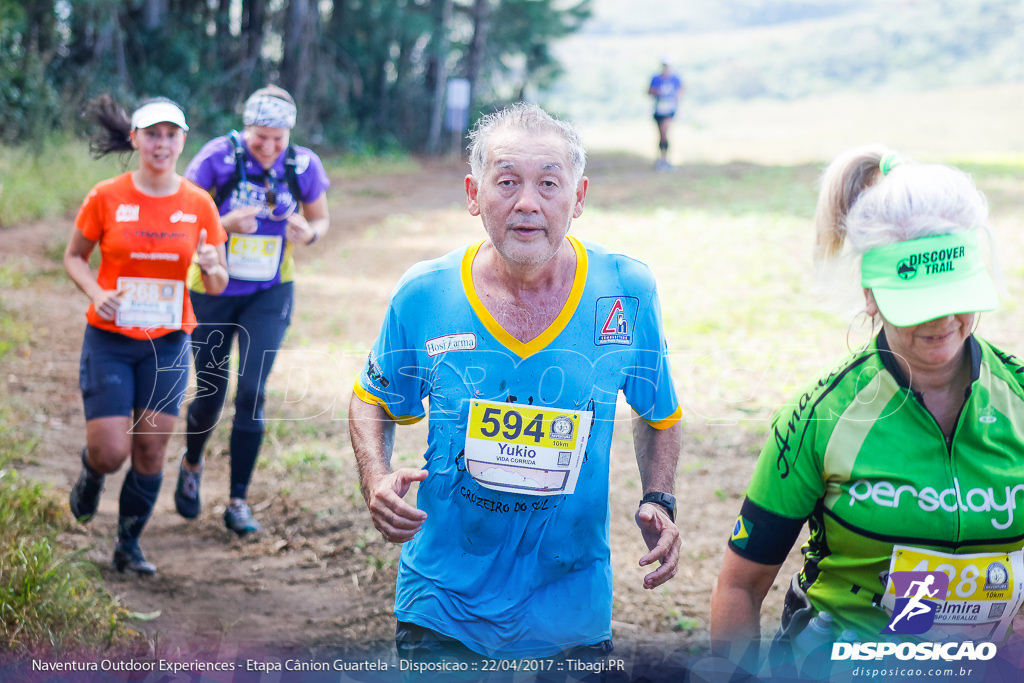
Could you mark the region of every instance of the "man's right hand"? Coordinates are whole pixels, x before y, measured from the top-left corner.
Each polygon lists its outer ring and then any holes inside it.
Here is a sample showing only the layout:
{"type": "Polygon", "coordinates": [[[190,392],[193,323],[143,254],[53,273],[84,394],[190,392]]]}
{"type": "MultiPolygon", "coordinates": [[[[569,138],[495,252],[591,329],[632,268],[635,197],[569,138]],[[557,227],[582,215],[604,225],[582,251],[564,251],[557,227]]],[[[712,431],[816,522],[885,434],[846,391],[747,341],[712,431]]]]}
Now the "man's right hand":
{"type": "Polygon", "coordinates": [[[412,468],[400,468],[381,477],[371,491],[366,492],[365,498],[374,525],[387,541],[395,543],[402,543],[411,539],[420,529],[427,516],[426,513],[406,503],[403,499],[408,492],[413,482],[425,480],[428,474],[427,470],[412,468]]]}

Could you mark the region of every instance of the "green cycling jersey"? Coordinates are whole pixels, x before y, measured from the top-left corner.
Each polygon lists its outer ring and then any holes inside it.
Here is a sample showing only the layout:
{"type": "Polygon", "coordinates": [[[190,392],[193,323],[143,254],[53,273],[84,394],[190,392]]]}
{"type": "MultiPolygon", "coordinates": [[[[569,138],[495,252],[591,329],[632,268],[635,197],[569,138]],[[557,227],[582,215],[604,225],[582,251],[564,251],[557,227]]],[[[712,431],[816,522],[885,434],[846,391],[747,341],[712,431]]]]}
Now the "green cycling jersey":
{"type": "Polygon", "coordinates": [[[765,564],[779,564],[785,559],[806,520],[810,528],[798,581],[815,609],[831,612],[838,627],[877,637],[889,618],[880,603],[894,545],[908,545],[954,554],[1016,550],[1024,544],[1024,509],[1017,513],[1018,501],[1024,502],[1024,368],[1020,360],[973,336],[966,341],[971,361],[971,383],[954,432],[947,438],[900,370],[882,334],[866,350],[848,356],[776,414],[729,544],[743,558],[765,564]]]}

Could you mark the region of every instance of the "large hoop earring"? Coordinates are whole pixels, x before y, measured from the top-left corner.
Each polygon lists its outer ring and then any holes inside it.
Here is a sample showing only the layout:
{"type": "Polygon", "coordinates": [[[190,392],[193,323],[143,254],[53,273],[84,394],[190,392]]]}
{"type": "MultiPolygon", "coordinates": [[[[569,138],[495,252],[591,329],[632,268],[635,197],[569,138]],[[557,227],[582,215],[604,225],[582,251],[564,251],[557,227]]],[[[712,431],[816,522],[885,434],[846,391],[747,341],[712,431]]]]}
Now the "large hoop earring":
{"type": "Polygon", "coordinates": [[[874,338],[876,333],[876,326],[877,322],[875,317],[870,315],[865,311],[860,311],[850,322],[847,329],[846,338],[847,349],[852,353],[861,353],[866,350],[874,338]],[[863,328],[867,322],[869,324],[870,332],[868,337],[859,348],[855,349],[851,343],[851,334],[855,326],[858,328],[863,328]]]}

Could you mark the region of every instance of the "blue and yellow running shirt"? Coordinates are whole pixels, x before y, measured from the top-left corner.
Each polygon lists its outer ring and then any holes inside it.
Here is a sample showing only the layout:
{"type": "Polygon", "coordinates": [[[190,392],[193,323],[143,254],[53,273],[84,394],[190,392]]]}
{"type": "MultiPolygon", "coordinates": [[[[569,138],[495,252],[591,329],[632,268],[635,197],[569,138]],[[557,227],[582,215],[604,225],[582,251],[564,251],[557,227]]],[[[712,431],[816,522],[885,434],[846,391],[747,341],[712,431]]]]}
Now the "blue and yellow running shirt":
{"type": "Polygon", "coordinates": [[[972,336],[966,341],[972,363],[972,382],[952,437],[947,439],[901,371],[882,334],[867,350],[847,357],[776,414],[728,545],[741,556],[766,565],[784,561],[806,519],[811,534],[803,550],[806,559],[798,577],[814,608],[830,612],[841,629],[853,628],[866,638],[877,639],[889,618],[878,603],[883,592],[894,544],[908,545],[951,554],[1010,551],[1024,546],[1024,510],[1017,514],[1017,503],[1024,500],[1024,368],[1021,361],[972,336]]]}
{"type": "MultiPolygon", "coordinates": [[[[395,616],[453,637],[479,653],[498,658],[540,657],[611,638],[612,577],[609,544],[609,456],[617,396],[620,390],[634,410],[656,428],[669,428],[681,418],[669,370],[658,299],[652,274],[643,263],[569,237],[576,254],[576,272],[569,299],[553,324],[534,340],[523,344],[508,334],[484,308],[473,287],[470,267],[482,242],[413,267],[403,277],[392,296],[383,327],[354,389],[359,399],[382,406],[400,424],[424,418],[423,398],[429,398],[428,446],[425,455],[428,477],[419,486],[417,506],[429,515],[421,531],[403,546],[397,580],[395,616]],[[485,488],[467,468],[467,431],[471,404],[477,400],[517,404],[522,415],[548,408],[574,414],[592,410],[593,421],[573,494],[534,495],[485,488]]],[[[500,429],[512,427],[504,414],[500,429]]]]}

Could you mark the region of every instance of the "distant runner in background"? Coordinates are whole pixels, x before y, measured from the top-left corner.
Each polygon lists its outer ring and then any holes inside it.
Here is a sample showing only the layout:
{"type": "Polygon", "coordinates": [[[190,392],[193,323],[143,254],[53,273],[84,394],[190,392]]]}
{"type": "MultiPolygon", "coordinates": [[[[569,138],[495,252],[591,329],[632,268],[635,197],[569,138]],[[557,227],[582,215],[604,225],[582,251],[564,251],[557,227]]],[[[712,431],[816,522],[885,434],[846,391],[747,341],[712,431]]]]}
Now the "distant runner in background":
{"type": "Polygon", "coordinates": [[[263,409],[267,379],[291,318],[293,305],[294,246],[309,247],[325,234],[329,226],[326,192],[329,182],[319,157],[310,149],[290,144],[290,133],[296,122],[296,106],[289,92],[270,85],[253,93],[246,101],[243,114],[244,130],[210,140],[196,155],[184,175],[213,195],[229,238],[227,254],[228,286],[218,297],[206,290],[197,270],[190,273],[189,286],[200,325],[192,339],[198,393],[188,408],[186,449],[182,457],[175,495],[176,510],[188,520],[200,515],[201,503],[199,491],[205,445],[222,412],[231,373],[230,351],[236,337],[238,344],[237,389],[230,445],[231,467],[229,501],[224,513],[224,525],[240,537],[262,530],[245,501],[264,433],[263,409]]]}
{"type": "Polygon", "coordinates": [[[81,452],[82,470],[70,494],[70,510],[80,523],[90,522],[97,509],[106,474],[117,471],[130,457],[131,465],[121,486],[118,528],[113,563],[116,570],[151,575],[157,570],[144,556],[137,541],[150,516],[160,490],[166,448],[187,387],[190,334],[197,325],[184,280],[192,263],[208,292],[221,292],[228,282],[224,250],[226,236],[211,198],[175,172],[188,129],[180,106],[162,97],[144,102],[130,117],[109,97],[104,95],[91,102],[86,111],[102,128],[90,141],[94,156],[138,151],[138,168],[97,184],[82,203],[63,260],[70,278],[90,299],[80,364],[80,384],[85,408],[87,445],[81,452]],[[102,257],[94,275],[88,259],[98,245],[102,257]]]}
{"type": "Polygon", "coordinates": [[[680,97],[685,89],[679,76],[672,72],[669,57],[663,57],[661,63],[661,71],[651,78],[648,93],[654,99],[654,110],[653,115],[658,127],[659,137],[659,158],[655,165],[655,170],[670,170],[674,167],[668,161],[669,142],[668,131],[677,111],[680,97]]]}

